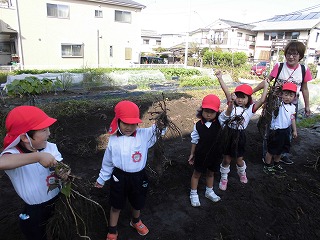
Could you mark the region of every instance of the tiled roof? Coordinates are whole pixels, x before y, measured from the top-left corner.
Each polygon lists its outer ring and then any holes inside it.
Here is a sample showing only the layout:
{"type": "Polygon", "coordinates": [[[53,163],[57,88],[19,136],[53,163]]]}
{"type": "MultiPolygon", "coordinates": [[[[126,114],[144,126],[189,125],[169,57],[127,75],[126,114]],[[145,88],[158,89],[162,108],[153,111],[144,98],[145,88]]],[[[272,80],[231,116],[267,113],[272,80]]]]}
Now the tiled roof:
{"type": "Polygon", "coordinates": [[[146,30],[142,29],[141,32],[141,36],[148,37],[161,37],[161,35],[156,32],[157,31],[151,30],[146,30]]]}
{"type": "Polygon", "coordinates": [[[144,9],[146,6],[134,1],[128,0],[84,0],[84,1],[100,3],[111,4],[111,5],[122,6],[131,7],[133,8],[144,9]]]}
{"type": "Polygon", "coordinates": [[[234,28],[249,30],[252,30],[255,26],[256,25],[247,24],[233,21],[221,19],[218,19],[221,21],[229,25],[234,28]]]}
{"type": "Polygon", "coordinates": [[[2,20],[0,18],[0,33],[17,33],[17,31],[13,29],[6,23],[2,20]]]}

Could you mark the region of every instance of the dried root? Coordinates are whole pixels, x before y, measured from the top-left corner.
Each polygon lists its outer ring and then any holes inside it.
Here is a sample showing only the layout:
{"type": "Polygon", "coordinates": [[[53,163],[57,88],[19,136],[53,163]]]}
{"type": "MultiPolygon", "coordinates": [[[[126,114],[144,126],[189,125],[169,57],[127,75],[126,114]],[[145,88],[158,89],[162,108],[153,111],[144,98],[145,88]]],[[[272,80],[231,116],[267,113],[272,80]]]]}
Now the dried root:
{"type": "Polygon", "coordinates": [[[85,239],[90,239],[88,235],[87,226],[97,217],[97,213],[102,213],[104,219],[108,226],[106,214],[103,208],[100,204],[86,196],[88,191],[91,187],[91,185],[85,186],[87,185],[82,182],[75,183],[81,180],[81,178],[71,174],[71,168],[66,164],[59,162],[55,168],[55,173],[59,179],[50,184],[48,191],[54,188],[59,184],[62,194],[56,204],[56,208],[55,215],[50,220],[48,224],[48,233],[55,239],[67,240],[75,238],[74,233],[78,239],[78,237],[85,239]],[[70,230],[74,228],[74,232],[70,230]]]}
{"type": "Polygon", "coordinates": [[[260,133],[263,137],[266,130],[270,125],[272,118],[272,114],[276,115],[277,117],[278,113],[281,101],[280,102],[280,97],[279,97],[282,91],[282,88],[278,86],[270,86],[269,89],[266,100],[265,104],[263,106],[262,112],[257,125],[260,133]]]}
{"type": "Polygon", "coordinates": [[[164,148],[165,150],[163,137],[169,136],[174,138],[182,136],[181,131],[170,119],[168,115],[169,108],[167,110],[166,99],[163,93],[161,101],[157,99],[153,104],[153,111],[149,112],[151,116],[150,120],[154,120],[157,127],[155,132],[157,139],[157,141],[153,149],[155,167],[155,171],[149,166],[152,173],[156,172],[160,176],[161,176],[166,166],[167,165],[172,163],[165,157],[164,148]],[[165,130],[165,134],[163,134],[164,132],[165,130]]]}

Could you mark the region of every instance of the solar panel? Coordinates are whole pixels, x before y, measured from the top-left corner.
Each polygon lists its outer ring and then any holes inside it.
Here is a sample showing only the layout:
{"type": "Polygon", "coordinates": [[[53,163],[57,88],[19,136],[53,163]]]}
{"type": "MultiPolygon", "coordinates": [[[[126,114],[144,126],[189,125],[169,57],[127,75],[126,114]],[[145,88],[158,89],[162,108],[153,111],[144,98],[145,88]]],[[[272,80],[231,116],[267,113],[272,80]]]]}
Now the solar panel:
{"type": "Polygon", "coordinates": [[[287,21],[303,20],[320,19],[320,12],[310,12],[312,13],[304,14],[299,13],[297,14],[293,14],[281,15],[277,15],[272,18],[268,20],[268,22],[272,22],[287,21]]]}

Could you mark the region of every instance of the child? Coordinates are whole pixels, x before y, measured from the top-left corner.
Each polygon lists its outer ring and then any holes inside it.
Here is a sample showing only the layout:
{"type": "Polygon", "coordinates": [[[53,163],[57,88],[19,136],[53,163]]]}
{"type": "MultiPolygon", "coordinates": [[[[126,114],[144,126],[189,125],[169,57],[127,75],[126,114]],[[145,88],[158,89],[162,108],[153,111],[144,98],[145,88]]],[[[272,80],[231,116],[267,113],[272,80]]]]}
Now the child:
{"type": "Polygon", "coordinates": [[[219,70],[216,75],[227,99],[227,103],[228,105],[227,110],[223,111],[219,116],[219,120],[223,128],[225,141],[222,141],[223,151],[223,155],[224,155],[222,163],[220,167],[221,177],[219,187],[222,190],[226,190],[228,181],[228,174],[230,171],[230,165],[232,158],[236,159],[237,170],[241,183],[247,183],[248,181],[246,175],[246,164],[243,158],[245,152],[246,138],[245,130],[248,125],[251,118],[254,114],[263,104],[266,98],[268,88],[268,84],[266,81],[261,83],[265,86],[261,98],[256,103],[252,103],[252,89],[249,85],[243,84],[236,87],[234,93],[230,94],[228,89],[222,78],[222,74],[219,70]]]}
{"type": "Polygon", "coordinates": [[[289,153],[290,147],[290,132],[292,126],[292,134],[293,138],[297,138],[297,131],[295,117],[295,110],[296,108],[293,102],[296,96],[297,88],[296,84],[292,83],[285,83],[282,87],[282,96],[281,94],[282,101],[277,112],[275,111],[273,112],[267,144],[268,148],[266,155],[264,168],[263,169],[266,174],[273,174],[278,173],[282,174],[286,172],[281,166],[279,162],[280,162],[281,154],[283,152],[289,153]],[[272,157],[274,161],[274,165],[272,165],[272,157]]]}
{"type": "Polygon", "coordinates": [[[214,177],[214,172],[218,172],[221,159],[221,154],[217,148],[217,137],[221,128],[220,124],[218,120],[220,104],[220,99],[215,95],[211,94],[204,97],[202,103],[201,108],[198,110],[197,117],[201,119],[195,124],[191,135],[192,141],[191,152],[188,161],[190,165],[194,165],[194,171],[191,180],[190,202],[193,207],[199,207],[200,205],[199,197],[197,193],[197,188],[201,174],[206,172],[206,188],[205,197],[214,202],[218,202],[221,198],[215,194],[213,189],[214,177]]]}
{"type": "Polygon", "coordinates": [[[57,120],[50,117],[37,107],[31,106],[19,106],[10,111],[6,119],[5,125],[7,133],[4,139],[4,149],[0,156],[1,166],[9,177],[17,193],[25,203],[24,209],[20,215],[20,227],[27,240],[47,240],[46,226],[49,219],[53,214],[55,206],[54,204],[60,191],[58,188],[48,191],[49,184],[56,179],[55,172],[48,168],[54,166],[57,161],[62,161],[62,157],[55,144],[47,142],[50,135],[49,127],[57,120]]]}
{"type": "Polygon", "coordinates": [[[144,236],[149,232],[148,228],[143,224],[140,218],[140,210],[145,206],[146,196],[148,188],[148,180],[145,169],[147,159],[148,149],[154,145],[157,139],[156,134],[156,126],[154,125],[148,128],[138,128],[138,123],[142,122],[139,117],[140,113],[137,105],[130,101],[121,101],[115,107],[115,117],[110,126],[109,133],[112,134],[109,139],[108,145],[103,158],[102,165],[95,187],[102,188],[106,181],[110,179],[110,203],[111,207],[110,214],[109,231],[107,235],[107,240],[116,240],[118,236],[117,225],[121,209],[125,208],[126,199],[128,199],[132,207],[132,217],[130,222],[130,226],[136,229],[139,234],[144,236]]]}

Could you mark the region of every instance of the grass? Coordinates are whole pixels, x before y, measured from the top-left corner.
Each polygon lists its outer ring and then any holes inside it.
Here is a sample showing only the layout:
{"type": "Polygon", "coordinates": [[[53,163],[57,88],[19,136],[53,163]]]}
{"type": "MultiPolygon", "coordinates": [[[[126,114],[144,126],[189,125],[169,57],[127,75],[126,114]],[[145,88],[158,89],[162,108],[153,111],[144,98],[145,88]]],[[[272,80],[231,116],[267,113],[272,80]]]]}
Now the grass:
{"type": "Polygon", "coordinates": [[[301,119],[302,120],[297,121],[297,127],[300,128],[311,128],[316,124],[320,122],[320,116],[319,114],[315,114],[317,115],[314,115],[310,117],[301,119]]]}

